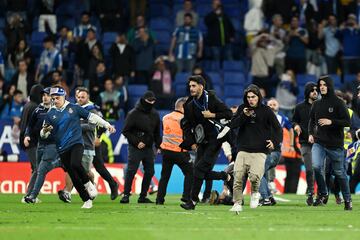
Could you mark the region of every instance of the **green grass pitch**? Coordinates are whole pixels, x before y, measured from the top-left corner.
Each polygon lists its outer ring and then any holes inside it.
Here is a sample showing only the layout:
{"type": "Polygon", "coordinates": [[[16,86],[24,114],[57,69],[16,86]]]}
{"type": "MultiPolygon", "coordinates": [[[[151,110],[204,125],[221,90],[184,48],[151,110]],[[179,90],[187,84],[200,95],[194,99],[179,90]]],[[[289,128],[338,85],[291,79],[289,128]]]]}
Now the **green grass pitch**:
{"type": "MultiPolygon", "coordinates": [[[[87,210],[79,208],[83,205],[78,196],[73,196],[73,201],[70,205],[59,201],[56,195],[39,195],[43,203],[32,205],[20,203],[21,195],[12,195],[0,194],[0,240],[66,239],[99,239],[103,240],[116,239],[139,239],[143,240],[156,239],[169,239],[173,240],[182,239],[219,239],[287,239],[291,240],[302,239],[342,239],[360,239],[360,196],[353,196],[353,212],[345,212],[342,205],[336,205],[333,197],[329,198],[329,203],[324,207],[309,207],[305,205],[305,196],[291,195],[284,195],[280,197],[291,200],[288,202],[278,202],[277,206],[249,209],[249,196],[246,196],[244,211],[237,215],[228,211],[231,206],[212,206],[204,204],[198,205],[195,211],[186,211],[180,208],[180,196],[174,195],[167,196],[165,205],[159,206],[152,204],[143,205],[137,204],[137,196],[132,196],[130,204],[125,205],[119,204],[119,198],[112,202],[107,195],[98,196],[92,209],[87,210]]],[[[154,200],[154,196],[149,197],[154,200]]]]}

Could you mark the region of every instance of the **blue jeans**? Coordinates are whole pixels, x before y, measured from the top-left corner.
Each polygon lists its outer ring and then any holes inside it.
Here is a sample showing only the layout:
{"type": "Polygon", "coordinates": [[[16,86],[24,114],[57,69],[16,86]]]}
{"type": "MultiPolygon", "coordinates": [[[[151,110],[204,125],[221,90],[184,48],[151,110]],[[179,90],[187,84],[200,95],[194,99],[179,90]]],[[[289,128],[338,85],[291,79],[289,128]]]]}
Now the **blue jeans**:
{"type": "Polygon", "coordinates": [[[56,145],[54,144],[50,144],[48,145],[39,145],[37,151],[37,158],[40,163],[38,166],[37,171],[37,175],[34,186],[30,194],[31,198],[35,198],[37,197],[44,182],[47,174],[49,172],[53,169],[58,167],[62,167],[61,162],[56,149],[56,145]]]}
{"type": "Polygon", "coordinates": [[[278,151],[274,151],[270,153],[272,154],[268,154],[266,159],[265,162],[265,168],[264,175],[261,180],[259,190],[262,199],[268,198],[272,196],[272,195],[268,186],[267,178],[268,173],[267,173],[269,169],[276,167],[279,162],[280,158],[280,152],[278,151]]]}
{"type": "Polygon", "coordinates": [[[345,201],[351,200],[350,190],[349,188],[349,184],[344,166],[344,153],[342,148],[331,149],[324,147],[318,143],[314,143],[312,149],[312,156],[313,166],[315,177],[318,187],[318,195],[327,195],[328,193],[325,178],[325,165],[326,161],[330,162],[333,168],[333,172],[336,178],[338,179],[341,191],[345,201]]]}

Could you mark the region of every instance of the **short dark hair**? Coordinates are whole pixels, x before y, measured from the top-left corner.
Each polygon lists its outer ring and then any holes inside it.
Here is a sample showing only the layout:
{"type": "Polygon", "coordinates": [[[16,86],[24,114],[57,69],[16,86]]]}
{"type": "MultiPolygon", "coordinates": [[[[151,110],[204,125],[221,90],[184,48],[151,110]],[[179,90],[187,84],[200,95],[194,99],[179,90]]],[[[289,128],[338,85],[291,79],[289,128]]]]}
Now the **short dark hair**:
{"type": "Polygon", "coordinates": [[[90,17],[91,15],[91,13],[87,11],[83,11],[81,14],[81,16],[82,16],[86,15],[90,17]]]}
{"type": "Polygon", "coordinates": [[[193,19],[193,15],[190,13],[186,13],[184,14],[184,18],[187,17],[191,17],[189,18],[193,19]]]}
{"type": "Polygon", "coordinates": [[[202,85],[205,87],[206,83],[205,79],[200,75],[193,75],[189,77],[188,82],[188,83],[192,81],[202,85]]]}
{"type": "Polygon", "coordinates": [[[16,89],[14,92],[14,96],[18,94],[22,94],[24,93],[20,90],[16,89]]]}
{"type": "Polygon", "coordinates": [[[49,42],[53,42],[51,43],[55,44],[55,40],[54,37],[50,36],[46,36],[43,40],[43,43],[49,42]]]}
{"type": "Polygon", "coordinates": [[[86,92],[89,96],[89,92],[88,88],[87,88],[83,86],[80,86],[76,88],[76,91],[81,92],[86,92]]]}

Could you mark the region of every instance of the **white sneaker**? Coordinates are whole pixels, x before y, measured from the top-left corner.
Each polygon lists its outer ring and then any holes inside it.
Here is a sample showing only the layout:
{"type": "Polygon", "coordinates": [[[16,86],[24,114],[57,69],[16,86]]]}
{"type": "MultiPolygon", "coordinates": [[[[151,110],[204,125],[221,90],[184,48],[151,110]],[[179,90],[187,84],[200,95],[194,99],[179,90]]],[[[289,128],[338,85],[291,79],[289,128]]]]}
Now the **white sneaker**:
{"type": "Polygon", "coordinates": [[[260,195],[260,193],[258,192],[254,193],[252,193],[251,196],[250,204],[250,208],[257,208],[259,203],[260,195]]]}
{"type": "Polygon", "coordinates": [[[88,183],[84,184],[85,187],[88,193],[91,200],[95,199],[95,198],[98,194],[97,190],[94,184],[90,181],[88,183]]]}
{"type": "Polygon", "coordinates": [[[93,207],[93,205],[92,200],[90,199],[85,202],[84,203],[82,207],[80,208],[89,209],[93,207]]]}
{"type": "Polygon", "coordinates": [[[237,214],[239,214],[239,212],[243,211],[242,205],[237,202],[235,203],[234,203],[233,207],[228,211],[235,212],[237,214]]]}
{"type": "Polygon", "coordinates": [[[42,201],[38,198],[36,198],[35,201],[35,203],[42,203],[42,201]]]}
{"type": "Polygon", "coordinates": [[[21,200],[21,203],[26,203],[25,198],[27,196],[23,196],[21,200]]]}

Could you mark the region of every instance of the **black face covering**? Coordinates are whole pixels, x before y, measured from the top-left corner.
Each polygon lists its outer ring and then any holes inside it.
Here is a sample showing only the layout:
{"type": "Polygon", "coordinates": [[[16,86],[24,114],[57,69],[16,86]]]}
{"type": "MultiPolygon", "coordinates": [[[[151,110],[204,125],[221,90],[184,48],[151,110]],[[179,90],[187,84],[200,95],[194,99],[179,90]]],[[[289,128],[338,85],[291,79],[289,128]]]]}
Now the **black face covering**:
{"type": "Polygon", "coordinates": [[[153,104],[146,102],[145,99],[141,98],[140,103],[141,101],[141,105],[142,105],[145,112],[151,112],[152,108],[153,108],[153,104]]]}

